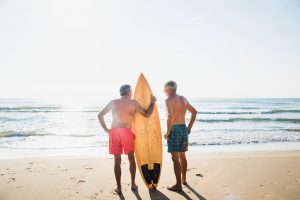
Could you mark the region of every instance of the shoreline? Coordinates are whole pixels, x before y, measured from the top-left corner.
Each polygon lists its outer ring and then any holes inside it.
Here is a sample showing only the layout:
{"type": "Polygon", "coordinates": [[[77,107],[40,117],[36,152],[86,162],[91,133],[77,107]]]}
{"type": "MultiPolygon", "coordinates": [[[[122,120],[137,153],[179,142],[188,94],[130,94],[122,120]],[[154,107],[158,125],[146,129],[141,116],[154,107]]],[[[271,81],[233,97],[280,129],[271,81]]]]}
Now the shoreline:
{"type": "MultiPolygon", "coordinates": [[[[42,149],[30,149],[22,148],[16,149],[4,148],[0,148],[0,161],[4,160],[24,158],[49,157],[61,156],[59,157],[68,156],[72,157],[81,156],[87,156],[105,158],[109,155],[107,146],[101,147],[88,147],[76,148],[42,149]]],[[[210,145],[196,146],[190,145],[188,152],[193,153],[223,153],[262,152],[267,152],[290,151],[295,151],[300,150],[300,142],[281,142],[279,143],[271,143],[249,144],[241,144],[219,145],[210,145]]],[[[167,154],[167,147],[163,145],[163,154],[167,154]]]]}
{"type": "MultiPolygon", "coordinates": [[[[159,185],[156,191],[148,191],[141,178],[137,169],[136,181],[139,186],[139,190],[135,193],[130,190],[130,176],[128,168],[128,161],[126,156],[122,156],[122,177],[121,181],[122,185],[124,199],[297,199],[300,195],[300,150],[296,151],[258,152],[228,152],[218,153],[214,152],[208,153],[191,152],[187,153],[188,165],[187,179],[189,186],[183,188],[183,193],[178,193],[169,191],[165,188],[175,183],[175,177],[172,168],[171,156],[164,153],[163,162],[162,174],[159,185]]],[[[0,199],[8,200],[13,199],[99,199],[122,199],[122,197],[117,195],[112,191],[115,186],[115,181],[113,171],[113,157],[109,156],[105,158],[101,157],[69,156],[55,156],[51,157],[41,157],[4,160],[0,160],[0,199]]]]}

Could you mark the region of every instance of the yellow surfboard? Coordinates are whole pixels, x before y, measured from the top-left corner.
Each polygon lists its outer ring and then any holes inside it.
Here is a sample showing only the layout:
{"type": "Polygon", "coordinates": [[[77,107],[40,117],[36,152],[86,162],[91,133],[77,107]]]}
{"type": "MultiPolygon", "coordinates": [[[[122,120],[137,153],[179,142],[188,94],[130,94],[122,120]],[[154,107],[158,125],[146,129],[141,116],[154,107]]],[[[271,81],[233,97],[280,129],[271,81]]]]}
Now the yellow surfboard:
{"type": "MultiPolygon", "coordinates": [[[[158,184],[161,172],[162,166],[162,138],[160,122],[157,106],[155,104],[153,112],[150,118],[147,118],[136,112],[133,124],[133,131],[135,135],[135,152],[137,164],[141,175],[146,185],[149,189],[155,189],[158,184]]],[[[141,74],[136,85],[134,94],[134,98],[144,109],[148,108],[151,102],[152,91],[146,79],[143,74],[141,74]]]]}

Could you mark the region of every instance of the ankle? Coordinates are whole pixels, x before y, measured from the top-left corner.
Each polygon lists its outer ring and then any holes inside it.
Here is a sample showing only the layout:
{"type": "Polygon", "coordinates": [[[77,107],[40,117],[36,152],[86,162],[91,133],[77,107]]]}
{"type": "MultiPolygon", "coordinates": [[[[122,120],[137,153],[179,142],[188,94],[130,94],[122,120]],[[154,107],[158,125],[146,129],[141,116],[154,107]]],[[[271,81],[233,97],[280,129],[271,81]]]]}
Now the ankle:
{"type": "Polygon", "coordinates": [[[181,182],[177,182],[175,185],[179,187],[183,186],[182,185],[182,183],[181,182]]]}

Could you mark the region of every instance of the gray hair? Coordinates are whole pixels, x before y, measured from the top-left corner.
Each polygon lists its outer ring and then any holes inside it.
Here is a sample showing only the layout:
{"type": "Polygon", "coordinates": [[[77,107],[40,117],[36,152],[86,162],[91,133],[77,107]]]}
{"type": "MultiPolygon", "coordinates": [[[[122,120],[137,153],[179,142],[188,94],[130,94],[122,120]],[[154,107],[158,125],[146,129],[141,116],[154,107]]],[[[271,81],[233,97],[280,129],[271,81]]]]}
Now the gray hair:
{"type": "Polygon", "coordinates": [[[131,86],[127,84],[125,85],[123,85],[121,86],[119,92],[120,90],[120,96],[124,96],[128,95],[131,89],[131,86]]]}
{"type": "Polygon", "coordinates": [[[175,81],[169,80],[171,81],[167,81],[165,84],[165,87],[170,87],[172,89],[174,90],[172,91],[176,92],[177,88],[177,85],[175,81]]]}

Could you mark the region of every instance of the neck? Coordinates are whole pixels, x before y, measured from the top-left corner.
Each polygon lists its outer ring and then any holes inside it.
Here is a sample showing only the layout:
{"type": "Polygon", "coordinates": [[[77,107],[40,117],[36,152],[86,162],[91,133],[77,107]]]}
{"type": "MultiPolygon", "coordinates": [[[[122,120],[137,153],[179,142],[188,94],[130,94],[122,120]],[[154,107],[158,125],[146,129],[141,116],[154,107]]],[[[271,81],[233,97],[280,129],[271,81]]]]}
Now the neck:
{"type": "Polygon", "coordinates": [[[126,99],[130,97],[127,95],[123,96],[121,96],[121,99],[126,99]]]}

